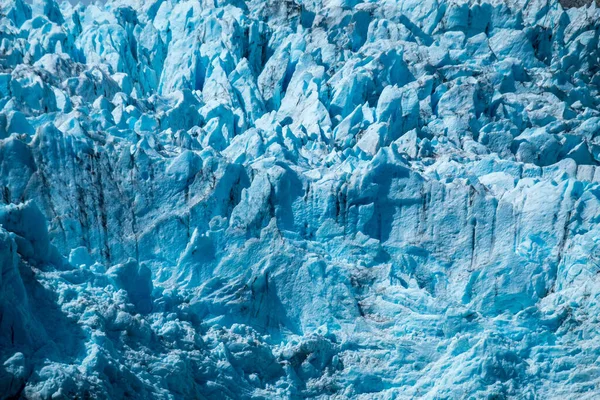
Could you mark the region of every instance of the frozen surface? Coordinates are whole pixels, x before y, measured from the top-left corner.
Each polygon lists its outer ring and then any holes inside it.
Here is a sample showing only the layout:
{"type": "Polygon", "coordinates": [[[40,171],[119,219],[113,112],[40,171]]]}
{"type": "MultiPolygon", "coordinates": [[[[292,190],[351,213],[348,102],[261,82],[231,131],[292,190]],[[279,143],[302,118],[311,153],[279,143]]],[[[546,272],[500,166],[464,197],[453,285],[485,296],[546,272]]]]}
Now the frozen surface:
{"type": "Polygon", "coordinates": [[[380,398],[597,399],[600,395],[600,49],[600,11],[594,6],[564,10],[557,1],[301,0],[112,1],[86,6],[43,0],[0,0],[0,397],[42,399],[105,398],[166,399],[197,398],[380,398]]]}

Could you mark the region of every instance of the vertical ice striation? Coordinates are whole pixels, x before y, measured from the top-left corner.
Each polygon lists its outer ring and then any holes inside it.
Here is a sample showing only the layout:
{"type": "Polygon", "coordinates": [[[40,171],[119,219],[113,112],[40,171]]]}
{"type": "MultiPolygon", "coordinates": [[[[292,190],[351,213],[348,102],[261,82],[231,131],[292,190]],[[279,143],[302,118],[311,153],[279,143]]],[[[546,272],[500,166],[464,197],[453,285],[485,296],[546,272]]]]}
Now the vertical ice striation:
{"type": "Polygon", "coordinates": [[[399,398],[594,399],[600,394],[600,13],[596,5],[565,9],[556,1],[476,0],[247,0],[111,0],[86,6],[48,0],[0,0],[0,399],[136,398],[141,399],[399,398]]]}

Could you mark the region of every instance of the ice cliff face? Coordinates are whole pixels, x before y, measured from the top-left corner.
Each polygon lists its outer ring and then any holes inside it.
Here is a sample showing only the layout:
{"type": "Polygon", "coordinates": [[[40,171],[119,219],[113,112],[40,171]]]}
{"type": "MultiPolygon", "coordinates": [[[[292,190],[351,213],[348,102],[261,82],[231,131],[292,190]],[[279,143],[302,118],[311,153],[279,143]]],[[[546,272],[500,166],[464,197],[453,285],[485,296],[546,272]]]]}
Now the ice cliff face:
{"type": "Polygon", "coordinates": [[[564,11],[556,1],[336,0],[110,1],[105,5],[71,6],[66,2],[1,0],[0,13],[0,397],[43,399],[100,398],[385,398],[592,399],[600,396],[600,85],[599,12],[595,6],[564,11]]]}

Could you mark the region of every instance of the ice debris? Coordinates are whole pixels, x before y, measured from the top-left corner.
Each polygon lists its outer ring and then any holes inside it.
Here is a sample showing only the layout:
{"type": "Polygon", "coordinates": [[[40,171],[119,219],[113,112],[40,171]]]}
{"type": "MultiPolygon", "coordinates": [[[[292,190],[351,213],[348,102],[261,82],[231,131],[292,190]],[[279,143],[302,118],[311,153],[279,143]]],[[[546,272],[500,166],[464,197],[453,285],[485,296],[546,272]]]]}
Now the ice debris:
{"type": "Polygon", "coordinates": [[[189,0],[111,0],[86,6],[51,0],[0,0],[0,398],[64,399],[79,398],[385,398],[592,399],[600,396],[600,46],[600,14],[595,4],[566,10],[556,1],[352,0],[189,0]]]}

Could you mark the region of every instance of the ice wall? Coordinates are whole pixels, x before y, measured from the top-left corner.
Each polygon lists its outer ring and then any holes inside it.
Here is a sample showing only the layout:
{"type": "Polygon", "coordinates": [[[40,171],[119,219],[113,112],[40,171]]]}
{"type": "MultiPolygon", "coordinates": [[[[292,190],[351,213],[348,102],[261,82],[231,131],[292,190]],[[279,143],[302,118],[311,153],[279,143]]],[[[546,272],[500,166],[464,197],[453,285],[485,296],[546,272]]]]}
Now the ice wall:
{"type": "Polygon", "coordinates": [[[79,398],[387,398],[592,399],[600,396],[600,224],[600,85],[599,12],[595,5],[564,10],[557,1],[431,1],[397,0],[229,1],[116,0],[87,6],[43,0],[0,0],[0,398],[64,399],[79,398]]]}

